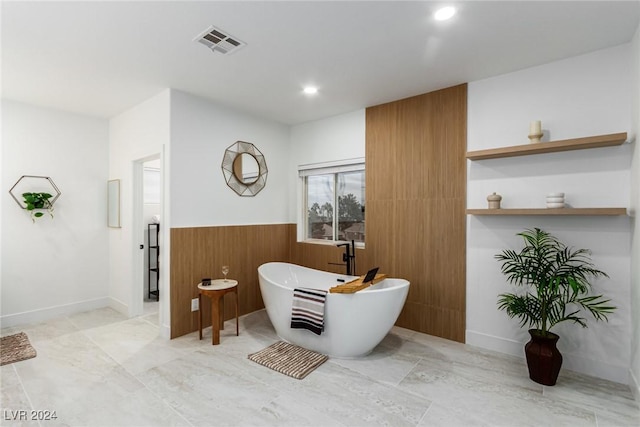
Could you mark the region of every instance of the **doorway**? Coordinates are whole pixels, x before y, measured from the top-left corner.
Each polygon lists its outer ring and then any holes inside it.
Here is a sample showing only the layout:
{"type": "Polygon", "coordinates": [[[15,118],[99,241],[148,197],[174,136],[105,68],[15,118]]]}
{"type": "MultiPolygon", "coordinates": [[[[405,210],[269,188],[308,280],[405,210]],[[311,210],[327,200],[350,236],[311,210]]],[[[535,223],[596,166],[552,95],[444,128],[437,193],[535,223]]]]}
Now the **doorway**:
{"type": "Polygon", "coordinates": [[[143,275],[143,316],[157,314],[159,310],[160,286],[160,234],[161,194],[161,167],[160,158],[143,162],[143,230],[144,236],[143,275]]]}
{"type": "Polygon", "coordinates": [[[134,273],[132,295],[132,316],[141,316],[155,324],[159,324],[160,299],[164,297],[161,292],[163,272],[160,266],[160,261],[163,254],[163,237],[161,231],[161,214],[163,210],[163,196],[162,163],[160,153],[134,161],[133,186],[133,220],[135,249],[134,264],[133,269],[134,273]]]}

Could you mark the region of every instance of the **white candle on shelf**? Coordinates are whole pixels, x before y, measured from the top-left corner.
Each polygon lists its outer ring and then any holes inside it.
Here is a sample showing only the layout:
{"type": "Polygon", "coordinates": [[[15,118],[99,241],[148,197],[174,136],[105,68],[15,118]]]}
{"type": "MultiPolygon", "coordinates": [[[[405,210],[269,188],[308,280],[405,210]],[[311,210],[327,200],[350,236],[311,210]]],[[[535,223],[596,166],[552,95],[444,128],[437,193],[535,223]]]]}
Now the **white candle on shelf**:
{"type": "Polygon", "coordinates": [[[541,126],[541,121],[539,120],[535,121],[532,121],[530,124],[530,135],[535,135],[540,134],[542,133],[541,126]]]}

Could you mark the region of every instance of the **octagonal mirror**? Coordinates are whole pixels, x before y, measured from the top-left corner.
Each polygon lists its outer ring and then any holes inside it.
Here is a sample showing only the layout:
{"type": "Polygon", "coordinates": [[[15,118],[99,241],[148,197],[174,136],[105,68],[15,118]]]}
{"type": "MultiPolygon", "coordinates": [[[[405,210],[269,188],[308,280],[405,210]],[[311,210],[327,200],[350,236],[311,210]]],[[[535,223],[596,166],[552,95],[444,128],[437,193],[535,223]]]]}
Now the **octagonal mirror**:
{"type": "Polygon", "coordinates": [[[241,196],[254,196],[265,187],[268,171],[265,159],[262,153],[251,143],[242,141],[238,141],[226,149],[223,159],[222,166],[222,171],[228,186],[241,196]]]}

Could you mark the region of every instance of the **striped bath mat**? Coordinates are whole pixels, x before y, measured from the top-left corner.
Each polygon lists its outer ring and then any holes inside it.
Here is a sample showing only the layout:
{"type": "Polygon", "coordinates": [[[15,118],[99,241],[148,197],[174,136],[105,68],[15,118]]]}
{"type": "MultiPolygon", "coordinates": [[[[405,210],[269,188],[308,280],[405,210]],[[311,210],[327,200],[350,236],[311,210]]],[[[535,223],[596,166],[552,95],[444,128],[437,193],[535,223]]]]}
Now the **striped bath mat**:
{"type": "Polygon", "coordinates": [[[295,288],[293,294],[291,322],[290,328],[306,329],[318,335],[320,335],[324,329],[324,322],[325,304],[327,291],[307,288],[295,288]]]}
{"type": "Polygon", "coordinates": [[[286,342],[279,341],[256,353],[251,354],[247,357],[254,362],[281,373],[297,379],[302,379],[327,360],[328,356],[320,354],[286,342]]]}

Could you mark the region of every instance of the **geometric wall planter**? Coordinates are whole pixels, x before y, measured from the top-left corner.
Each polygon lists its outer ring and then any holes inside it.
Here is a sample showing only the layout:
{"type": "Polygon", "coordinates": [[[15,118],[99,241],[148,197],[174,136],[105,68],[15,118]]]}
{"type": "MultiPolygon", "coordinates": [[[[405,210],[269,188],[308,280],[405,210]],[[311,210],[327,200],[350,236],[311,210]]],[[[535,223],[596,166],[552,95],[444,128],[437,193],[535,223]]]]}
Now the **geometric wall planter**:
{"type": "Polygon", "coordinates": [[[12,197],[21,208],[31,211],[32,221],[44,214],[36,211],[48,210],[53,218],[53,206],[55,202],[60,196],[61,192],[50,177],[44,176],[22,175],[9,191],[12,197]],[[24,198],[23,193],[47,193],[52,196],[45,201],[44,207],[37,207],[26,205],[24,198]]]}

